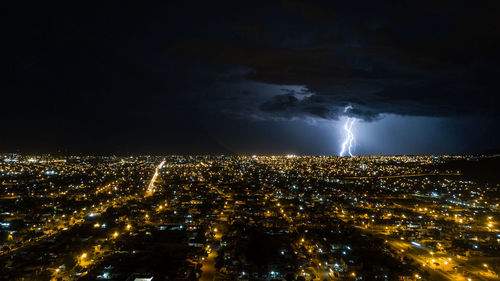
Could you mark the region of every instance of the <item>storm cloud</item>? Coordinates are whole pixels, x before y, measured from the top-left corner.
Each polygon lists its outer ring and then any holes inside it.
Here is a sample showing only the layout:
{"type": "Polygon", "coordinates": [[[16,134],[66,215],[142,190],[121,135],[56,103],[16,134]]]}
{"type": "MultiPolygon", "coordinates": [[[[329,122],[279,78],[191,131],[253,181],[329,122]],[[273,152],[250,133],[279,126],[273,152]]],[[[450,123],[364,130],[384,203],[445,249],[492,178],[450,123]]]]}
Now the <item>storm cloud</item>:
{"type": "MultiPolygon", "coordinates": [[[[7,50],[4,54],[6,82],[2,84],[3,112],[7,119],[4,130],[10,133],[0,144],[8,150],[26,146],[36,148],[72,147],[77,151],[90,145],[89,151],[131,151],[130,146],[163,152],[228,152],[206,121],[220,124],[258,122],[271,126],[289,126],[282,122],[334,122],[346,114],[369,122],[381,120],[386,115],[423,117],[488,119],[488,124],[498,124],[500,102],[497,70],[500,62],[500,3],[496,1],[467,2],[455,1],[399,1],[395,3],[372,1],[285,1],[267,1],[167,2],[160,4],[101,4],[98,8],[79,3],[27,5],[8,4],[4,40],[7,50]],[[345,106],[352,106],[352,110],[344,112],[345,106]]],[[[237,133],[223,130],[219,135],[237,133]]],[[[494,140],[498,136],[490,133],[489,138],[494,140]]]]}
{"type": "Polygon", "coordinates": [[[474,6],[453,2],[437,4],[415,4],[401,3],[384,7],[373,4],[345,3],[324,5],[285,1],[265,17],[246,18],[242,23],[234,25],[227,34],[222,33],[217,40],[189,41],[176,42],[174,49],[187,56],[216,63],[247,67],[250,71],[239,77],[243,81],[253,81],[281,85],[305,85],[312,94],[307,98],[299,101],[292,95],[277,94],[262,102],[256,110],[261,110],[262,116],[290,118],[305,116],[315,116],[319,118],[333,119],[338,118],[339,108],[351,104],[354,108],[352,114],[367,120],[372,120],[381,114],[392,114],[422,116],[497,115],[499,85],[495,80],[499,59],[498,51],[500,36],[496,31],[500,26],[494,11],[499,11],[498,3],[493,1],[474,6]],[[290,16],[295,13],[303,17],[298,19],[290,16]]]}

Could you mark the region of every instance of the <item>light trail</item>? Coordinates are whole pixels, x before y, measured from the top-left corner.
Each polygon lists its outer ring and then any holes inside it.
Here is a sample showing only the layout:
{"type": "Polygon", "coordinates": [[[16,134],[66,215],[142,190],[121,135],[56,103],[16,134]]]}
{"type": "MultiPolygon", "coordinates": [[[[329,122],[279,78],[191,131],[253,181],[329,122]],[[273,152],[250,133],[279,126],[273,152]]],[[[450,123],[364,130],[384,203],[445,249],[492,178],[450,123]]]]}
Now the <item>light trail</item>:
{"type": "MultiPolygon", "coordinates": [[[[356,120],[356,118],[352,117],[348,117],[345,122],[344,125],[344,129],[346,132],[346,138],[342,144],[341,149],[339,156],[343,156],[345,155],[347,149],[349,156],[353,156],[352,152],[352,148],[354,139],[354,135],[352,131],[352,128],[356,120]]],[[[346,106],[343,113],[347,113],[348,110],[352,109],[352,106],[346,106]]]]}
{"type": "Polygon", "coordinates": [[[162,169],[165,164],[165,159],[163,159],[163,161],[155,168],[155,172],[148,186],[147,190],[147,194],[150,195],[155,191],[154,187],[154,183],[155,183],[157,178],[159,174],[159,170],[162,169]]]}

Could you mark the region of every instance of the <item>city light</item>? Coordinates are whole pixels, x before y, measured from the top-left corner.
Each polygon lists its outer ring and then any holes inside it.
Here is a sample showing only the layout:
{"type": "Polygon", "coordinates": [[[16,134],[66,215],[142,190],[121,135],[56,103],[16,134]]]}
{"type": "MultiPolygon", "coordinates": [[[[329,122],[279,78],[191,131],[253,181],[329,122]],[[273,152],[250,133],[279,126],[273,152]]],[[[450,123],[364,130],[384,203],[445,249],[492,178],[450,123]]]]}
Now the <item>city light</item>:
{"type": "MultiPolygon", "coordinates": [[[[495,198],[488,197],[496,186],[484,186],[468,180],[458,171],[441,168],[442,163],[468,160],[459,156],[440,156],[356,157],[347,161],[338,157],[285,156],[258,156],[259,166],[251,156],[184,156],[149,158],[103,158],[98,169],[87,164],[88,160],[68,161],[58,167],[59,184],[36,190],[30,187],[38,181],[22,177],[16,178],[16,185],[6,185],[9,200],[21,200],[22,191],[44,203],[39,215],[13,204],[7,206],[0,222],[0,231],[5,231],[10,253],[16,253],[17,249],[29,249],[42,257],[40,250],[49,240],[67,246],[55,248],[51,260],[41,261],[54,277],[85,276],[90,274],[107,278],[114,275],[119,265],[112,263],[111,253],[132,257],[153,255],[162,248],[180,257],[175,269],[187,272],[196,266],[216,272],[222,270],[215,267],[217,260],[237,261],[240,255],[252,264],[245,251],[265,245],[266,249],[274,249],[268,243],[279,245],[274,258],[276,262],[265,278],[285,279],[286,265],[297,264],[295,274],[311,279],[313,275],[328,279],[342,276],[363,281],[376,273],[361,264],[374,264],[387,270],[387,279],[422,280],[424,270],[433,275],[443,271],[459,280],[465,270],[475,275],[497,277],[496,266],[480,262],[480,268],[470,267],[470,260],[485,257],[492,252],[490,245],[496,244],[498,236],[488,242],[481,236],[495,224],[495,198]],[[357,255],[367,247],[407,271],[411,275],[393,274],[384,262],[357,255]],[[155,179],[154,196],[144,196],[144,189],[149,186],[152,173],[161,166],[162,170],[155,179]],[[76,252],[76,264],[62,258],[74,249],[88,249],[83,253],[76,252]],[[13,232],[14,220],[34,216],[40,221],[19,224],[13,232]],[[465,249],[452,249],[454,239],[471,246],[465,249]],[[422,267],[415,270],[414,265],[407,263],[407,259],[415,260],[422,267]],[[107,176],[91,178],[86,170],[107,176]],[[77,208],[64,202],[71,199],[78,203],[77,208]],[[446,235],[435,229],[446,229],[446,235]],[[484,217],[475,211],[484,210],[484,217]],[[86,183],[75,186],[74,182],[86,183]],[[55,269],[53,264],[62,265],[55,269]]],[[[45,170],[50,169],[41,162],[21,161],[4,163],[10,170],[21,169],[42,175],[39,181],[45,184],[45,170]]],[[[229,262],[223,274],[236,278],[255,274],[252,266],[233,267],[229,262]]],[[[25,272],[25,280],[32,280],[34,276],[25,272]]],[[[475,163],[482,158],[471,158],[475,163]]]]}

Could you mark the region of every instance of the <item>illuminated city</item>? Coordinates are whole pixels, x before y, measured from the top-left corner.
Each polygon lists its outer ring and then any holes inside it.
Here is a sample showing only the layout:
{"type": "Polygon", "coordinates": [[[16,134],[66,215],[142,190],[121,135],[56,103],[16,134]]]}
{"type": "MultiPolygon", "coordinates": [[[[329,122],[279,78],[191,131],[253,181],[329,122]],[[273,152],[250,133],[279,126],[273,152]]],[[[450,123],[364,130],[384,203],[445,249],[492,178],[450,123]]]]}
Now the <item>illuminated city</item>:
{"type": "Polygon", "coordinates": [[[189,1],[64,1],[7,1],[3,2],[2,57],[0,156],[0,281],[226,281],[500,281],[500,1],[364,1],[315,0],[189,1]]]}
{"type": "Polygon", "coordinates": [[[499,158],[475,156],[325,157],[294,156],[247,156],[85,157],[81,156],[57,157],[48,155],[28,156],[10,154],[0,157],[1,193],[2,280],[124,280],[131,277],[179,280],[498,280],[500,271],[499,183],[496,175],[478,177],[473,166],[499,165],[499,158]]]}

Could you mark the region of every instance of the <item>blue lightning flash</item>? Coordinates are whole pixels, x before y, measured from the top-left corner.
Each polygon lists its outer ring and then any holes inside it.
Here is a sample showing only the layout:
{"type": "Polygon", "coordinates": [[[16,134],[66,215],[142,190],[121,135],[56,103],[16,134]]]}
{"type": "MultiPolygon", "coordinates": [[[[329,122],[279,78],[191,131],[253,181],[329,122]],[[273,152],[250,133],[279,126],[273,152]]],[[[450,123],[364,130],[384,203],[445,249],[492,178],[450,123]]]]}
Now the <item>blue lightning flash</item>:
{"type": "MultiPolygon", "coordinates": [[[[352,148],[354,139],[354,135],[352,129],[353,126],[356,121],[356,118],[352,117],[348,117],[345,122],[344,125],[344,129],[346,133],[346,137],[343,143],[342,144],[341,150],[339,156],[344,156],[346,149],[349,155],[349,156],[353,156],[352,152],[352,148]]],[[[348,110],[352,109],[352,106],[346,106],[343,113],[347,113],[348,110]]]]}

